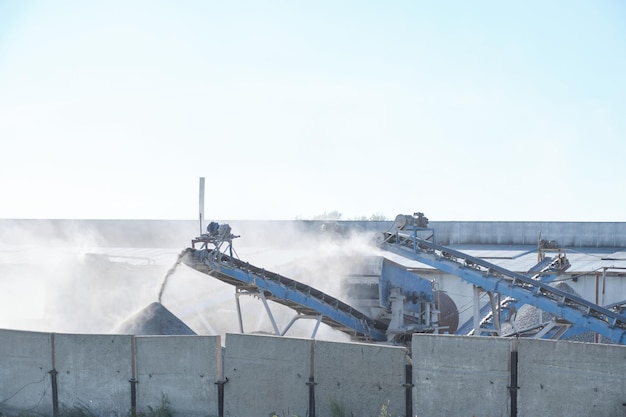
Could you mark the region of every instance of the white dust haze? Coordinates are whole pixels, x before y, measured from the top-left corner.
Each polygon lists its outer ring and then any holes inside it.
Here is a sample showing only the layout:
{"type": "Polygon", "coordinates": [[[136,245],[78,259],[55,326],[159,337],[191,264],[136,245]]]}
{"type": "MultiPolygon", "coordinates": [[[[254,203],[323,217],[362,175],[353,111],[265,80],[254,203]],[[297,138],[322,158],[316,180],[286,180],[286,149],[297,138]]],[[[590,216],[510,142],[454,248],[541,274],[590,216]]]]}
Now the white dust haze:
{"type": "MultiPolygon", "coordinates": [[[[58,234],[58,226],[39,221],[35,225],[24,222],[12,223],[3,219],[0,223],[0,328],[65,333],[114,333],[117,326],[129,317],[159,299],[163,305],[198,334],[223,335],[228,332],[240,332],[235,301],[235,288],[177,262],[180,252],[190,244],[197,231],[197,226],[189,228],[189,233],[178,231],[164,248],[162,238],[158,245],[149,240],[123,242],[123,233],[116,234],[115,243],[102,236],[103,225],[93,228],[86,222],[66,228],[58,234]]],[[[369,234],[331,235],[312,228],[305,230],[292,221],[261,226],[245,223],[238,225],[231,223],[234,233],[242,237],[233,240],[234,253],[243,261],[312,286],[343,301],[347,301],[347,294],[342,294],[342,279],[349,274],[361,257],[375,254],[376,250],[370,243],[369,234]]],[[[273,328],[261,301],[253,297],[240,297],[245,332],[273,333],[273,328]]],[[[297,312],[270,301],[270,307],[281,332],[297,312]]],[[[297,337],[310,337],[315,324],[314,320],[299,320],[287,335],[297,337]]],[[[321,324],[316,337],[328,340],[348,340],[347,336],[321,324]]]]}
{"type": "MultiPolygon", "coordinates": [[[[115,323],[138,307],[155,298],[154,287],[158,276],[162,276],[168,267],[149,262],[149,257],[114,257],[106,254],[122,254],[123,250],[108,246],[94,229],[79,227],[64,228],[62,235],[57,234],[52,222],[38,221],[34,224],[10,224],[3,220],[0,244],[0,291],[2,295],[0,306],[0,327],[13,329],[73,333],[108,333],[115,323]]],[[[131,256],[141,254],[136,250],[126,252],[131,256]]]]}
{"type": "MultiPolygon", "coordinates": [[[[241,238],[233,239],[233,246],[239,258],[253,265],[298,281],[313,287],[345,302],[349,298],[343,292],[342,281],[352,270],[362,257],[373,255],[377,251],[370,243],[369,234],[356,234],[339,236],[322,233],[315,229],[305,232],[297,227],[283,224],[278,231],[267,230],[262,232],[250,230],[251,234],[241,233],[241,238]]],[[[161,302],[199,334],[224,334],[230,332],[239,332],[239,326],[234,287],[211,278],[180,264],[168,278],[161,302]]],[[[258,298],[250,296],[240,296],[244,332],[274,334],[274,329],[263,304],[258,298]]],[[[294,310],[276,303],[268,302],[278,328],[282,332],[296,314],[294,310]]],[[[286,336],[301,337],[311,337],[315,324],[315,320],[299,320],[290,329],[286,336]]],[[[348,341],[349,337],[322,324],[316,335],[317,339],[348,341]]]]}

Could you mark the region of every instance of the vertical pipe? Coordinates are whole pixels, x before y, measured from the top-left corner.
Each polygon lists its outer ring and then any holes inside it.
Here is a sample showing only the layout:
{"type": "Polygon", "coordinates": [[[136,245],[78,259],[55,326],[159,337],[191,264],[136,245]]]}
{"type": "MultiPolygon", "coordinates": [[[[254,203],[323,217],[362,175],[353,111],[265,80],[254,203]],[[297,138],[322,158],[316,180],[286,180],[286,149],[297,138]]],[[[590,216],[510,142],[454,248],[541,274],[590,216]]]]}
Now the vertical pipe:
{"type": "Polygon", "coordinates": [[[319,328],[321,322],[322,322],[323,317],[321,314],[319,317],[318,315],[317,321],[312,334],[311,339],[314,339],[319,328]]]}
{"type": "Polygon", "coordinates": [[[239,293],[236,288],[235,293],[236,302],[236,306],[238,314],[238,319],[240,331],[240,333],[244,333],[243,321],[240,300],[239,301],[240,293],[239,293]]]}
{"type": "Polygon", "coordinates": [[[138,380],[137,381],[136,362],[136,340],[133,335],[131,338],[131,379],[129,380],[130,386],[131,408],[131,416],[136,416],[137,404],[137,389],[136,391],[138,380]]]}
{"type": "Polygon", "coordinates": [[[128,381],[131,385],[131,416],[135,416],[138,414],[136,413],[137,407],[136,390],[136,386],[137,380],[133,378],[132,378],[128,381]]]}
{"type": "MultiPolygon", "coordinates": [[[[439,334],[439,324],[441,304],[440,297],[440,291],[438,291],[438,286],[432,290],[436,290],[436,298],[437,296],[436,304],[436,308],[432,308],[431,314],[432,320],[431,320],[434,327],[435,327],[434,334],[439,334]]],[[[428,309],[430,309],[430,304],[429,302],[428,309]]],[[[435,307],[435,305],[432,306],[435,307]]]]}
{"type": "Polygon", "coordinates": [[[58,390],[57,380],[57,376],[58,372],[55,368],[55,346],[54,333],[51,333],[51,356],[52,368],[49,372],[51,379],[52,398],[53,414],[54,417],[58,417],[59,413],[58,390]]]}
{"type": "Polygon", "coordinates": [[[314,351],[315,341],[311,339],[310,358],[310,366],[309,379],[307,383],[309,390],[309,396],[308,417],[316,417],[315,400],[315,385],[316,385],[314,377],[314,351]]]}
{"type": "Polygon", "coordinates": [[[499,336],[501,335],[500,320],[500,315],[499,304],[496,299],[493,292],[488,292],[491,307],[493,324],[497,335],[499,336]]]}
{"type": "Polygon", "coordinates": [[[510,402],[511,410],[511,417],[517,417],[517,373],[518,351],[511,351],[511,383],[510,390],[511,404],[510,402]]]}
{"type": "Polygon", "coordinates": [[[518,340],[516,337],[513,341],[513,346],[512,350],[510,354],[510,384],[509,388],[510,396],[510,417],[517,417],[517,392],[519,388],[518,385],[518,355],[517,344],[518,340]]]}
{"type": "MultiPolygon", "coordinates": [[[[605,295],[606,281],[607,267],[603,267],[602,274],[602,285],[600,302],[596,304],[602,306],[606,305],[605,304],[605,295]]],[[[601,336],[597,333],[595,333],[596,343],[600,343],[602,339],[601,340],[601,336]]]]}
{"type": "Polygon", "coordinates": [[[315,388],[314,388],[316,384],[314,381],[314,376],[310,376],[308,381],[307,384],[309,387],[309,411],[308,416],[311,417],[315,417],[316,413],[315,408],[315,388]]]}
{"type": "Polygon", "coordinates": [[[51,369],[53,370],[49,371],[51,378],[52,399],[53,405],[53,415],[54,417],[58,417],[59,413],[58,398],[58,393],[57,376],[58,372],[55,369],[51,369]]]}
{"type": "Polygon", "coordinates": [[[224,408],[224,384],[219,382],[218,383],[218,415],[219,417],[223,417],[224,415],[223,406],[224,408]]]}
{"type": "Polygon", "coordinates": [[[480,336],[482,335],[480,327],[480,323],[481,319],[480,314],[480,288],[474,285],[473,290],[473,312],[474,332],[474,336],[480,336]]]}
{"type": "Polygon", "coordinates": [[[274,329],[276,335],[280,337],[281,333],[278,327],[274,317],[268,303],[264,293],[263,290],[259,290],[258,293],[259,298],[261,299],[265,307],[266,312],[269,318],[274,329]]]}
{"type": "MultiPolygon", "coordinates": [[[[595,304],[599,306],[599,276],[597,272],[595,275],[595,304]]],[[[598,333],[594,333],[594,343],[599,343],[600,339],[598,333]]]]}
{"type": "Polygon", "coordinates": [[[607,267],[603,267],[602,276],[602,289],[600,302],[599,306],[604,306],[605,304],[605,297],[606,283],[607,267]]]}
{"type": "Polygon", "coordinates": [[[413,412],[412,393],[412,389],[414,385],[412,383],[412,364],[406,364],[405,367],[405,385],[404,383],[405,391],[405,416],[409,417],[414,415],[413,412]]]}
{"type": "Polygon", "coordinates": [[[225,378],[215,383],[218,387],[218,416],[220,417],[224,417],[224,391],[225,393],[224,385],[228,382],[228,378],[225,378]]]}
{"type": "Polygon", "coordinates": [[[205,200],[204,196],[205,188],[205,179],[204,177],[200,177],[199,188],[199,216],[200,236],[204,232],[203,228],[204,208],[204,204],[205,200]]]}

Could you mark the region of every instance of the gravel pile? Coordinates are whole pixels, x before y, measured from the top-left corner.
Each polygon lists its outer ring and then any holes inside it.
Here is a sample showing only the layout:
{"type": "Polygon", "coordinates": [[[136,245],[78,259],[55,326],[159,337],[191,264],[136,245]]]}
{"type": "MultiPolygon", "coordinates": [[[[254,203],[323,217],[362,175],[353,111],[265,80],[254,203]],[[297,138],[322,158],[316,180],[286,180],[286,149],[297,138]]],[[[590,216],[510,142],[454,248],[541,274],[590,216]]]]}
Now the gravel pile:
{"type": "MultiPolygon", "coordinates": [[[[519,308],[514,321],[517,330],[522,330],[531,328],[540,324],[551,320],[555,317],[553,314],[545,312],[538,308],[527,304],[519,308]]],[[[566,340],[582,342],[594,342],[594,333],[590,331],[588,331],[566,338],[566,340]]],[[[577,293],[566,282],[559,282],[553,286],[553,287],[570,294],[581,296],[577,293]]],[[[512,332],[513,328],[510,324],[506,324],[503,327],[503,333],[512,332]]]]}
{"type": "Polygon", "coordinates": [[[156,301],[130,317],[115,329],[115,333],[123,334],[144,335],[197,335],[194,331],[161,304],[156,301]]]}

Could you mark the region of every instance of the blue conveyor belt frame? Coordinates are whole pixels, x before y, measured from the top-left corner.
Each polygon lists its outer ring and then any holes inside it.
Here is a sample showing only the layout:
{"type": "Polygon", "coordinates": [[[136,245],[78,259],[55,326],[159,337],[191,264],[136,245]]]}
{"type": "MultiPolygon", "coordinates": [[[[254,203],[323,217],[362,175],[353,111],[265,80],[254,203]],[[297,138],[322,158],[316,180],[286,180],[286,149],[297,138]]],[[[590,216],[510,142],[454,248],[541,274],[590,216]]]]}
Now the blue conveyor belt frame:
{"type": "Polygon", "coordinates": [[[360,341],[386,341],[386,324],[378,320],[373,319],[338,299],[300,282],[249,264],[229,255],[222,253],[215,249],[198,249],[188,248],[183,255],[183,263],[195,270],[211,276],[234,286],[239,290],[254,291],[261,291],[266,299],[286,306],[303,315],[316,316],[321,317],[321,322],[336,330],[341,331],[360,341]]]}
{"type": "Polygon", "coordinates": [[[383,249],[431,266],[441,271],[452,274],[482,289],[520,300],[520,302],[532,305],[567,321],[574,325],[583,327],[599,334],[619,344],[626,344],[626,316],[622,315],[539,281],[453,249],[417,237],[415,233],[410,234],[398,232],[384,232],[379,246],[383,249]]]}

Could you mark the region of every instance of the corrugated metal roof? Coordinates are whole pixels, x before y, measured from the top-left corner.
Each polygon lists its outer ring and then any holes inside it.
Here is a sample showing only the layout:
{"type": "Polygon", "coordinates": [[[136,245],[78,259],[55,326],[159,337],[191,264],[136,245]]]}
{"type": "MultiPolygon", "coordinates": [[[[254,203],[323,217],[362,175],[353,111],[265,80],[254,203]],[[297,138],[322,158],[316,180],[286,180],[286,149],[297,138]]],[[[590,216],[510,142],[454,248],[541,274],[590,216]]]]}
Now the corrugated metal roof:
{"type": "Polygon", "coordinates": [[[573,253],[567,255],[571,265],[567,272],[568,273],[577,272],[589,272],[602,270],[604,268],[616,267],[621,268],[626,267],[626,258],[623,260],[606,259],[606,255],[601,253],[595,253],[591,252],[589,253],[573,253]]]}
{"type": "Polygon", "coordinates": [[[603,259],[610,260],[626,260],[626,251],[620,251],[607,255],[603,256],[603,259]]]}

